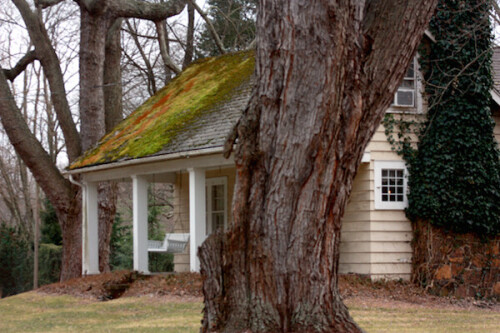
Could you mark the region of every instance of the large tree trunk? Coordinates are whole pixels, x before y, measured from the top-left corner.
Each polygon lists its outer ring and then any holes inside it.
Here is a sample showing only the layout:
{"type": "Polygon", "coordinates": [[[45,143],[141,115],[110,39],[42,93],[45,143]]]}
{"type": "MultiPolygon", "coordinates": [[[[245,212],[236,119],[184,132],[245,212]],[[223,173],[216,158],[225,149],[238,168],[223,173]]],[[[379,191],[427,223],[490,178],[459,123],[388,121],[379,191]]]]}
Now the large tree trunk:
{"type": "Polygon", "coordinates": [[[409,4],[396,0],[363,1],[303,1],[261,0],[257,26],[256,87],[250,103],[237,128],[239,140],[235,154],[237,176],[233,205],[233,225],[226,236],[206,242],[200,249],[201,266],[205,281],[205,313],[203,327],[204,331],[303,332],[359,332],[359,328],[353,321],[339,295],[337,279],[341,220],[363,152],[389,104],[421,37],[433,10],[436,1],[413,1],[409,4]]]}
{"type": "Polygon", "coordinates": [[[80,133],[82,145],[84,151],[93,146],[105,133],[104,92],[104,76],[105,46],[109,20],[103,13],[93,12],[91,13],[81,6],[80,51],[80,98],[79,102],[81,125],[81,129],[80,133]]]}

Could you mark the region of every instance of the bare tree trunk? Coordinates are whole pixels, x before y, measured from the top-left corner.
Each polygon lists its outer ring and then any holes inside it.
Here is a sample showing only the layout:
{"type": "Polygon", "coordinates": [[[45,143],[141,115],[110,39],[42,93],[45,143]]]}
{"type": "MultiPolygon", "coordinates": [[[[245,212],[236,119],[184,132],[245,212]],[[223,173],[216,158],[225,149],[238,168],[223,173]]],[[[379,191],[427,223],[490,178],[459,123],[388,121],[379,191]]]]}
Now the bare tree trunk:
{"type": "Polygon", "coordinates": [[[188,27],[186,37],[186,42],[185,53],[182,68],[184,69],[192,62],[194,46],[194,21],[195,17],[194,13],[195,11],[193,6],[190,2],[187,7],[188,15],[188,27]]]}
{"type": "MultiPolygon", "coordinates": [[[[105,118],[105,128],[106,132],[110,131],[120,122],[123,117],[122,96],[121,71],[120,63],[121,57],[121,47],[120,34],[122,19],[118,17],[108,29],[105,46],[104,90],[105,118]]],[[[113,224],[116,212],[116,204],[118,187],[116,182],[106,182],[99,185],[99,228],[98,232],[99,238],[99,270],[102,272],[110,272],[110,242],[113,224]]]]}
{"type": "Polygon", "coordinates": [[[104,96],[105,118],[105,128],[106,132],[111,131],[123,118],[121,70],[121,42],[120,37],[121,27],[123,19],[120,18],[116,19],[108,30],[105,45],[105,57],[104,80],[104,96]]]}
{"type": "Polygon", "coordinates": [[[81,276],[81,259],[82,254],[81,247],[82,236],[81,223],[81,205],[79,204],[81,201],[81,191],[78,191],[78,195],[74,198],[69,210],[67,211],[61,211],[56,209],[57,217],[61,224],[63,248],[62,261],[63,262],[60,280],[65,281],[76,277],[81,276]]]}
{"type": "Polygon", "coordinates": [[[86,47],[80,47],[80,97],[80,106],[81,129],[80,133],[83,151],[88,149],[100,139],[105,133],[104,94],[104,73],[105,51],[105,45],[108,26],[108,21],[104,15],[96,13],[91,13],[81,6],[81,18],[80,43],[86,47]]]}
{"type": "Polygon", "coordinates": [[[39,273],[39,242],[40,220],[40,207],[39,187],[40,186],[36,185],[35,194],[35,198],[36,202],[35,202],[34,235],[34,256],[33,279],[33,289],[38,289],[39,273]]]}
{"type": "Polygon", "coordinates": [[[99,241],[99,270],[102,272],[110,272],[110,244],[112,229],[116,212],[116,204],[118,189],[118,184],[112,181],[111,182],[101,183],[99,186],[98,197],[99,195],[98,203],[99,201],[98,213],[99,223],[98,227],[99,241]]]}
{"type": "Polygon", "coordinates": [[[235,154],[237,174],[233,206],[233,225],[227,235],[219,241],[211,240],[203,244],[200,251],[205,297],[204,331],[243,332],[360,332],[339,296],[337,279],[341,220],[363,152],[384,114],[427,25],[436,1],[417,1],[410,4],[396,0],[363,1],[305,1],[261,0],[257,24],[256,89],[237,129],[239,139],[235,154]],[[222,270],[211,267],[216,262],[221,262],[222,270]]]}

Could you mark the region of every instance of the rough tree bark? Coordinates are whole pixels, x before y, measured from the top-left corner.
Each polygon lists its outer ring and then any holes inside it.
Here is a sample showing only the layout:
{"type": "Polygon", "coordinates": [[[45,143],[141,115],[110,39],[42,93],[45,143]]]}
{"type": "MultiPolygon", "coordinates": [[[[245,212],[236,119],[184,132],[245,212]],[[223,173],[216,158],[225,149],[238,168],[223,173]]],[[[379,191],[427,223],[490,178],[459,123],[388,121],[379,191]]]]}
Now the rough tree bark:
{"type": "Polygon", "coordinates": [[[233,205],[233,225],[224,237],[214,236],[201,246],[199,253],[204,280],[205,304],[203,331],[302,332],[359,332],[359,328],[353,321],[339,296],[337,281],[341,219],[362,154],[383,116],[424,32],[435,6],[436,0],[409,1],[389,0],[355,1],[307,1],[261,0],[257,23],[256,86],[248,107],[236,128],[238,140],[235,152],[236,171],[237,175],[233,205]]]}
{"type": "MultiPolygon", "coordinates": [[[[121,47],[120,32],[123,19],[117,17],[108,29],[105,46],[104,87],[105,125],[105,131],[109,133],[123,118],[121,71],[121,47]]],[[[98,209],[99,217],[99,268],[100,272],[110,272],[110,244],[112,229],[116,212],[116,203],[118,191],[118,183],[113,181],[100,184],[99,189],[99,205],[98,209]]]]}

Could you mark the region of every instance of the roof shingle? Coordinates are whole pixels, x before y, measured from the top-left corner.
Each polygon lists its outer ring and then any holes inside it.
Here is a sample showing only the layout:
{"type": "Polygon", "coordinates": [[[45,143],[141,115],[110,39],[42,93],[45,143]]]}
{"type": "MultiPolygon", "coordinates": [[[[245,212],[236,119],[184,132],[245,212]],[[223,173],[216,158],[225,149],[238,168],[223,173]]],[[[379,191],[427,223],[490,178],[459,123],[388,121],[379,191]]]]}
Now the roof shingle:
{"type": "Polygon", "coordinates": [[[193,64],[136,110],[109,133],[101,139],[96,147],[88,151],[68,168],[75,169],[126,160],[192,150],[223,146],[226,137],[239,118],[249,99],[251,92],[251,76],[254,70],[254,52],[241,52],[214,58],[207,58],[193,64]]]}

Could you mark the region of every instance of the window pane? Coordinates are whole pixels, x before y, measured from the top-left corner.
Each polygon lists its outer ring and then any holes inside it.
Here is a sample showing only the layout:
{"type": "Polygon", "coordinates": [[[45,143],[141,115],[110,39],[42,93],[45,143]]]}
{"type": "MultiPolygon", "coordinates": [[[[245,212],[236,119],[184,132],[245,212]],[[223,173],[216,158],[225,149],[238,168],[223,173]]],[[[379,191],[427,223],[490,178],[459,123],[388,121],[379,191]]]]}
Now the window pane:
{"type": "Polygon", "coordinates": [[[404,169],[382,169],[381,173],[386,175],[382,177],[381,184],[381,195],[382,201],[397,202],[404,202],[404,169]]]}
{"type": "Polygon", "coordinates": [[[213,213],[212,216],[212,223],[213,231],[220,229],[222,230],[224,227],[224,213],[220,212],[222,213],[213,213]]]}
{"type": "Polygon", "coordinates": [[[212,210],[215,211],[219,211],[224,210],[224,199],[222,198],[213,198],[212,203],[212,210]]]}
{"type": "Polygon", "coordinates": [[[220,184],[222,185],[216,185],[212,186],[212,196],[220,198],[221,197],[223,197],[224,193],[224,185],[220,184]]]}
{"type": "Polygon", "coordinates": [[[405,78],[414,78],[415,74],[414,71],[414,62],[412,61],[407,70],[406,75],[405,73],[405,78]]]}
{"type": "Polygon", "coordinates": [[[400,86],[400,88],[414,89],[415,85],[415,81],[412,79],[404,79],[400,86]]]}

